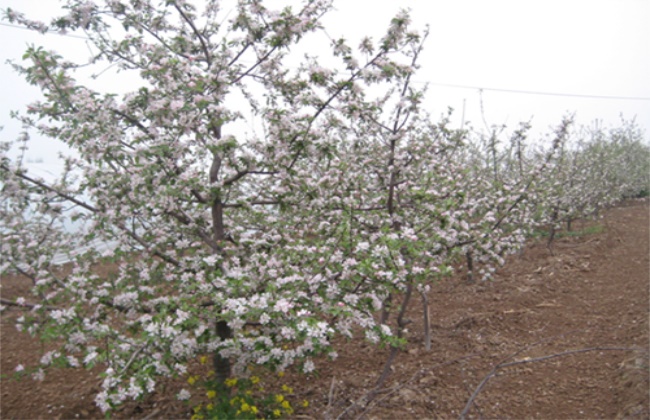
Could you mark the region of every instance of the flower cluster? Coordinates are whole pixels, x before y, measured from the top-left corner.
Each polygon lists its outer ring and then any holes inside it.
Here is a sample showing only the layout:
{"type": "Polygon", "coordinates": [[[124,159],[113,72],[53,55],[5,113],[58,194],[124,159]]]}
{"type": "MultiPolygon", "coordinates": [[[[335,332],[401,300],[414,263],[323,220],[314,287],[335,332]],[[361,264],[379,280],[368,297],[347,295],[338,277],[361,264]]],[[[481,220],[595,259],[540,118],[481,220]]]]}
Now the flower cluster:
{"type": "MultiPolygon", "coordinates": [[[[181,390],[177,397],[182,400],[191,400],[193,413],[191,418],[195,420],[223,418],[235,419],[279,418],[293,415],[296,409],[303,409],[309,407],[309,402],[303,399],[294,406],[291,401],[296,400],[293,388],[285,384],[279,385],[278,381],[285,376],[283,371],[275,373],[265,372],[266,381],[260,376],[249,374],[239,378],[227,378],[223,384],[215,381],[215,371],[208,371],[204,377],[200,375],[189,375],[187,382],[191,388],[198,390],[200,395],[193,397],[191,392],[185,389],[181,390]]],[[[200,359],[202,365],[206,363],[207,357],[203,355],[200,359]]]]}

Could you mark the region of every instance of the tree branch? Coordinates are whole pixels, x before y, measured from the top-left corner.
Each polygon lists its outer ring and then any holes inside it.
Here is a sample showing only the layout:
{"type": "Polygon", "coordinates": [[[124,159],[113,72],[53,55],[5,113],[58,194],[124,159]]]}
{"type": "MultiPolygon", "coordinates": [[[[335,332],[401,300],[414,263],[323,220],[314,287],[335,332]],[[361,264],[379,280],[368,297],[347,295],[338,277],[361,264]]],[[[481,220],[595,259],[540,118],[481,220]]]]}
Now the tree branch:
{"type": "Polygon", "coordinates": [[[174,1],[173,5],[174,7],[185,21],[192,29],[194,33],[200,41],[202,49],[206,58],[206,61],[209,68],[211,65],[211,56],[208,49],[203,36],[197,29],[193,22],[182,10],[174,1]]]}
{"type": "MultiPolygon", "coordinates": [[[[523,364],[539,362],[569,355],[577,354],[595,351],[638,351],[638,348],[616,347],[592,347],[590,348],[586,348],[566,351],[545,356],[533,358],[526,358],[516,361],[506,363],[502,362],[498,364],[486,375],[473,392],[466,404],[459,417],[461,420],[465,419],[475,400],[478,395],[492,377],[500,370],[509,367],[523,364]]],[[[513,355],[504,360],[508,360],[515,356],[513,355]]],[[[515,355],[519,353],[518,351],[515,355]]]]}
{"type": "Polygon", "coordinates": [[[98,209],[69,195],[64,193],[49,185],[35,179],[29,176],[22,172],[11,171],[10,168],[3,164],[0,164],[0,168],[9,172],[11,172],[15,175],[30,183],[46,190],[54,193],[58,196],[65,199],[86,209],[94,213],[98,213],[98,209]]]}
{"type": "Polygon", "coordinates": [[[13,306],[17,307],[26,308],[32,309],[36,307],[41,307],[47,310],[56,310],[61,308],[47,305],[43,305],[31,303],[26,302],[22,304],[9,300],[1,298],[0,299],[0,304],[9,306],[13,306]]]}

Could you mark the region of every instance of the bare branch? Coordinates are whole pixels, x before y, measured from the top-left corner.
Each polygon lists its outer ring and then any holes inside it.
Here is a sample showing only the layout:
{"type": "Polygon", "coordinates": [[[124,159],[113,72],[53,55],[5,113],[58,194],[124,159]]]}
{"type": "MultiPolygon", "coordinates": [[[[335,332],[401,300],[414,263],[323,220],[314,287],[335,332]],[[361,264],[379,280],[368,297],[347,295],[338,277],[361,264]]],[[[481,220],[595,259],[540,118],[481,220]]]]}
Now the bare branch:
{"type": "MultiPolygon", "coordinates": [[[[13,174],[30,183],[46,190],[54,193],[58,196],[65,199],[86,209],[94,213],[98,213],[98,209],[90,205],[75,198],[68,194],[62,192],[51,186],[33,178],[29,176],[22,172],[15,172],[14,170],[13,174]]],[[[3,164],[0,164],[0,168],[6,171],[10,171],[10,168],[3,164]]]]}
{"type": "Polygon", "coordinates": [[[206,58],[206,61],[209,68],[211,65],[211,57],[210,53],[203,36],[197,29],[193,22],[183,11],[175,2],[173,4],[175,8],[188,25],[191,27],[194,33],[200,41],[202,49],[206,58]]]}
{"type": "Polygon", "coordinates": [[[123,374],[130,366],[134,361],[137,356],[147,347],[148,343],[145,343],[145,344],[138,348],[132,355],[119,374],[123,374]]]}
{"type": "MultiPolygon", "coordinates": [[[[470,397],[460,415],[459,419],[465,419],[475,400],[478,395],[488,382],[499,370],[516,365],[539,362],[569,355],[577,354],[596,351],[637,351],[641,350],[637,348],[617,347],[592,347],[590,348],[586,348],[566,351],[545,356],[533,358],[526,358],[516,361],[498,364],[486,375],[476,388],[470,397]]],[[[505,360],[511,359],[510,357],[505,360]]]]}
{"type": "Polygon", "coordinates": [[[1,298],[0,299],[0,304],[4,305],[11,306],[28,309],[32,309],[37,307],[46,309],[47,310],[54,310],[61,309],[56,307],[47,305],[43,305],[31,303],[27,303],[27,302],[21,304],[13,301],[1,298]]]}

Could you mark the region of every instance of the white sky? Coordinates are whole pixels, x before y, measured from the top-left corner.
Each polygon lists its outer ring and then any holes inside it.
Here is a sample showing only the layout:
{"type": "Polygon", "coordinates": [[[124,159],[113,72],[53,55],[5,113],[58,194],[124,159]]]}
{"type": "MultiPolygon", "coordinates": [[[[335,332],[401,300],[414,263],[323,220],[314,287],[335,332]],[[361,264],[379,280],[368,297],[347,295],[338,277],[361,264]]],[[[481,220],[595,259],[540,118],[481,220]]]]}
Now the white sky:
{"type": "MultiPolygon", "coordinates": [[[[415,80],[430,83],[425,108],[436,118],[450,106],[455,109],[454,123],[459,127],[465,102],[465,121],[470,121],[475,128],[484,128],[480,107],[480,87],[487,124],[507,124],[512,130],[522,121],[531,119],[536,132],[547,132],[549,126],[557,124],[566,113],[576,113],[576,122],[587,125],[598,119],[606,125],[618,123],[620,113],[627,119],[635,118],[650,139],[650,0],[334,0],[336,11],[324,19],[327,32],[333,39],[344,35],[354,46],[364,34],[378,39],[392,16],[401,8],[411,8],[416,28],[430,24],[430,33],[421,61],[422,67],[415,80]],[[589,96],[633,97],[647,100],[594,98],[589,96]],[[568,96],[507,92],[498,90],[554,93],[568,96]]],[[[28,43],[41,45],[81,61],[89,55],[85,40],[51,34],[41,35],[2,24],[0,37],[3,41],[0,50],[0,125],[5,127],[0,134],[4,139],[15,137],[21,128],[9,118],[10,110],[22,109],[28,103],[38,98],[38,91],[30,86],[5,63],[8,59],[19,61],[28,43]]],[[[0,8],[10,7],[46,21],[55,13],[57,3],[52,0],[0,0],[0,8]]],[[[47,165],[54,160],[57,148],[49,143],[38,141],[27,155],[30,159],[43,159],[47,165]]],[[[112,90],[125,84],[108,72],[96,81],[112,90]]],[[[269,0],[268,7],[280,7],[296,1],[269,0]]]]}

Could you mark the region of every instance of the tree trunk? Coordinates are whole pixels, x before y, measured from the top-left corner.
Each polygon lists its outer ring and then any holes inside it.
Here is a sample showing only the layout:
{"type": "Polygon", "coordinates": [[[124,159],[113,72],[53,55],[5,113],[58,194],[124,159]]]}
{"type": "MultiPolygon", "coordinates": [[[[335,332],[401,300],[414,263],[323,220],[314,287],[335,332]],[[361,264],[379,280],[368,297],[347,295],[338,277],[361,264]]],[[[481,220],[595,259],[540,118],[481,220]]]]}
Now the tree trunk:
{"type": "MultiPolygon", "coordinates": [[[[223,248],[223,243],[225,239],[225,231],[223,217],[223,203],[221,199],[221,191],[217,191],[212,198],[211,212],[212,220],[213,238],[216,244],[215,253],[224,256],[223,248]]],[[[225,388],[225,382],[231,375],[231,367],[230,360],[222,356],[218,351],[213,354],[213,366],[215,371],[217,383],[220,387],[225,388]]],[[[217,182],[220,174],[222,160],[218,153],[214,152],[212,164],[210,169],[209,178],[210,185],[217,182]]],[[[232,330],[225,320],[217,319],[216,321],[215,332],[218,338],[225,340],[232,338],[232,330]]],[[[217,139],[221,139],[221,126],[216,124],[210,127],[217,139]]]]}
{"type": "Polygon", "coordinates": [[[471,251],[467,251],[466,255],[467,265],[467,283],[469,284],[473,284],[474,282],[474,272],[473,259],[471,251]]]}
{"type": "Polygon", "coordinates": [[[431,334],[430,319],[428,299],[427,295],[425,291],[421,291],[422,302],[423,306],[423,312],[424,334],[424,345],[427,352],[431,350],[431,334]]]}
{"type": "MultiPolygon", "coordinates": [[[[217,383],[221,386],[225,388],[225,382],[231,375],[231,367],[229,359],[221,356],[218,351],[213,354],[213,366],[217,383]]],[[[232,338],[232,331],[226,321],[221,320],[217,321],[215,330],[218,337],[223,340],[232,338]]]]}

